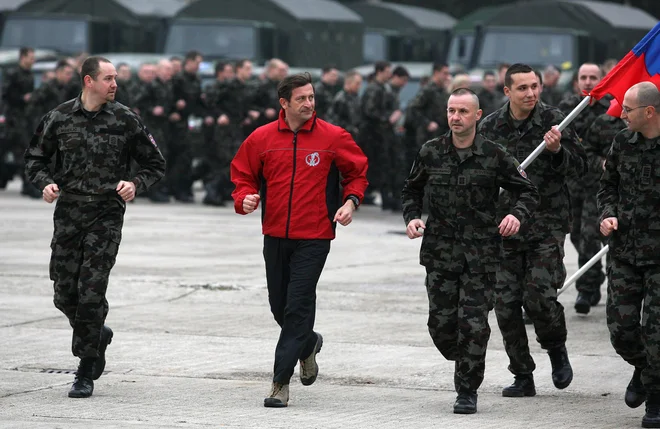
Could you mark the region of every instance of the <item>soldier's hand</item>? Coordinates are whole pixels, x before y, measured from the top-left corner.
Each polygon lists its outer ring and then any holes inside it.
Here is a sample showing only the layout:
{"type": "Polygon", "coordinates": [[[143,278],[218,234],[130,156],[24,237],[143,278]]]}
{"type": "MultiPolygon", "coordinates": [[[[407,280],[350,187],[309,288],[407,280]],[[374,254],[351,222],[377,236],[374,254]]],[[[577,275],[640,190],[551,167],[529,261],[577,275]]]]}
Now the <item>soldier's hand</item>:
{"type": "Polygon", "coordinates": [[[266,109],[265,114],[267,118],[271,119],[275,117],[277,113],[275,109],[271,108],[267,108],[269,109],[266,109]]]}
{"type": "Polygon", "coordinates": [[[122,199],[127,202],[133,200],[135,197],[136,191],[136,187],[134,183],[129,181],[120,181],[117,186],[116,190],[122,199]]]}
{"type": "Polygon", "coordinates": [[[170,114],[169,119],[172,122],[177,122],[181,120],[181,117],[179,113],[175,112],[174,112],[170,114]]]}
{"type": "Polygon", "coordinates": [[[176,106],[178,110],[181,110],[185,109],[186,105],[186,104],[185,100],[181,99],[180,99],[176,102],[176,106]]]}
{"type": "Polygon", "coordinates": [[[519,232],[520,226],[520,222],[514,215],[508,214],[502,221],[498,227],[499,229],[499,233],[504,237],[508,237],[514,235],[519,232]]]}
{"type": "Polygon", "coordinates": [[[58,198],[59,194],[59,188],[57,184],[48,184],[43,190],[43,198],[46,202],[51,203],[56,199],[58,198]]]}
{"type": "Polygon", "coordinates": [[[226,114],[222,114],[217,120],[217,124],[221,126],[228,125],[230,121],[229,120],[228,116],[226,114]]]}
{"type": "Polygon", "coordinates": [[[423,231],[426,228],[424,222],[420,219],[414,219],[409,222],[406,231],[406,233],[409,238],[412,239],[418,238],[423,236],[423,231]],[[420,228],[422,231],[418,231],[420,228]]]}
{"type": "Polygon", "coordinates": [[[352,219],[352,214],[354,210],[354,203],[349,199],[343,206],[339,208],[334,217],[333,222],[339,222],[341,225],[346,226],[351,223],[352,219]]]}
{"type": "Polygon", "coordinates": [[[435,122],[433,121],[428,124],[427,129],[428,132],[433,132],[437,130],[438,128],[438,124],[435,122]]]}
{"type": "Polygon", "coordinates": [[[561,148],[560,142],[561,138],[561,132],[557,128],[557,126],[553,126],[544,136],[544,139],[546,143],[546,149],[556,154],[561,148]]]}
{"type": "Polygon", "coordinates": [[[618,229],[618,219],[615,217],[610,217],[603,220],[600,225],[600,231],[603,236],[609,236],[613,231],[618,229]]]}
{"type": "Polygon", "coordinates": [[[155,106],[152,110],[152,114],[155,116],[162,116],[164,113],[164,108],[161,106],[155,106]]]}
{"type": "Polygon", "coordinates": [[[205,125],[209,126],[212,125],[213,125],[214,119],[212,116],[209,116],[205,117],[205,125]]]}
{"type": "Polygon", "coordinates": [[[243,209],[245,213],[252,213],[257,207],[260,200],[260,195],[258,194],[252,194],[246,196],[243,201],[243,209]]]}
{"type": "Polygon", "coordinates": [[[249,110],[251,111],[248,111],[249,116],[254,120],[258,119],[260,115],[260,112],[253,110],[249,110]]]}
{"type": "Polygon", "coordinates": [[[31,98],[32,93],[26,93],[28,94],[24,94],[23,98],[25,102],[29,102],[31,98]]]}
{"type": "Polygon", "coordinates": [[[399,121],[402,116],[402,112],[399,110],[395,110],[390,116],[389,120],[390,124],[394,125],[395,124],[399,121]]]}

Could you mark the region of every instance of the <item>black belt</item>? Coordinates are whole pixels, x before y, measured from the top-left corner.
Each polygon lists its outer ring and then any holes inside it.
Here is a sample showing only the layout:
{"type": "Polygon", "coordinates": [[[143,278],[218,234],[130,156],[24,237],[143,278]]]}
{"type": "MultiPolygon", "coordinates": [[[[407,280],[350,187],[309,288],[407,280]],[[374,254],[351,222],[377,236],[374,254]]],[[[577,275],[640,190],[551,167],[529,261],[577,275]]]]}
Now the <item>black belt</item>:
{"type": "Polygon", "coordinates": [[[60,197],[64,200],[87,202],[104,201],[115,200],[119,198],[116,193],[101,194],[91,195],[86,195],[71,193],[72,192],[60,191],[60,197]]]}

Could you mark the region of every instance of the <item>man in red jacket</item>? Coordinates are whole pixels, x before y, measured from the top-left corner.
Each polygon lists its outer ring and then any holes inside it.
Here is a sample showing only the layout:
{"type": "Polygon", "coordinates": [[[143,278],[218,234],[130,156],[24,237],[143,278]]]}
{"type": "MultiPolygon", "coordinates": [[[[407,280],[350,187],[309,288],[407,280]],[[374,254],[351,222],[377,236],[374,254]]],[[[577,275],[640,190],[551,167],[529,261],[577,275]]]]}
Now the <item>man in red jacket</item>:
{"type": "Polygon", "coordinates": [[[272,390],[264,402],[265,407],[287,407],[289,395],[289,382],[299,359],[302,385],[311,385],[316,380],[318,369],[315,356],[320,350],[323,343],[323,337],[314,331],[316,287],[330,248],[330,242],[335,236],[336,221],[345,226],[352,222],[352,214],[362,200],[367,186],[367,158],[346,130],[317,118],[314,111],[315,103],[311,75],[305,73],[288,76],[278,85],[278,97],[282,109],[277,120],[258,128],[243,142],[231,164],[231,178],[236,187],[232,194],[238,214],[251,214],[262,201],[262,228],[264,236],[264,255],[270,306],[275,319],[282,329],[276,349],[272,390]],[[340,174],[344,195],[340,194],[340,174]]]}

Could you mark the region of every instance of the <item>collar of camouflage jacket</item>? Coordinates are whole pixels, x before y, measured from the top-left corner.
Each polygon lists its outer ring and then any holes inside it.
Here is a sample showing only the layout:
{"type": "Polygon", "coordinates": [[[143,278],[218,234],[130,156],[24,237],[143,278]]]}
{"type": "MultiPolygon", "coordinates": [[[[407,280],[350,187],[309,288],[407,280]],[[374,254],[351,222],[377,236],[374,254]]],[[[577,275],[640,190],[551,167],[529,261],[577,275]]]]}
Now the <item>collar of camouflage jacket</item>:
{"type": "MultiPolygon", "coordinates": [[[[483,148],[483,144],[485,140],[483,136],[477,133],[474,140],[472,145],[468,147],[474,155],[484,155],[483,148]]],[[[452,140],[452,133],[453,132],[449,131],[442,136],[442,141],[444,148],[443,153],[446,154],[455,149],[452,140]]]]}
{"type": "MultiPolygon", "coordinates": [[[[79,94],[74,103],[72,107],[72,112],[81,111],[83,107],[81,99],[82,92],[81,94],[79,94]]],[[[104,111],[108,113],[112,114],[112,109],[110,105],[110,104],[114,102],[108,102],[104,103],[99,111],[104,111]]]]}

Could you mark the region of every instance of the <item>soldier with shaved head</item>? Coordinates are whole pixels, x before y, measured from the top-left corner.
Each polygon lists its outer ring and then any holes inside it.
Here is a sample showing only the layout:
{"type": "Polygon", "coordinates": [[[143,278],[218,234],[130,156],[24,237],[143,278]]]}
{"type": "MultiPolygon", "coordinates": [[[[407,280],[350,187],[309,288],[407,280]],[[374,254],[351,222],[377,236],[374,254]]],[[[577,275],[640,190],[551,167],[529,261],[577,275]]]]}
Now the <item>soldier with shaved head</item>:
{"type": "Polygon", "coordinates": [[[621,117],[628,127],[615,137],[605,163],[605,171],[601,179],[601,186],[597,196],[600,215],[600,232],[610,238],[610,260],[608,271],[607,323],[613,347],[620,356],[635,368],[625,394],[625,404],[634,409],[646,401],[646,412],[642,421],[642,427],[660,428],[660,213],[660,117],[660,92],[652,82],[642,82],[631,87],[626,93],[623,101],[621,117]]]}
{"type": "Polygon", "coordinates": [[[521,223],[530,218],[538,203],[539,195],[537,189],[528,179],[516,160],[501,146],[476,133],[476,124],[482,114],[477,96],[471,90],[462,88],[454,91],[448,100],[447,115],[450,132],[425,143],[419,152],[402,192],[403,214],[407,226],[406,233],[410,239],[424,237],[421,245],[420,264],[426,267],[426,286],[429,299],[428,329],[435,345],[447,360],[455,361],[454,385],[458,395],[454,407],[454,414],[472,414],[477,412],[477,391],[484,378],[486,347],[491,333],[488,321],[488,313],[493,307],[493,297],[502,248],[502,238],[517,234],[521,223]],[[512,201],[510,213],[498,222],[497,208],[500,186],[517,195],[512,201]],[[421,219],[425,191],[429,193],[429,216],[425,222],[421,219]]]}

